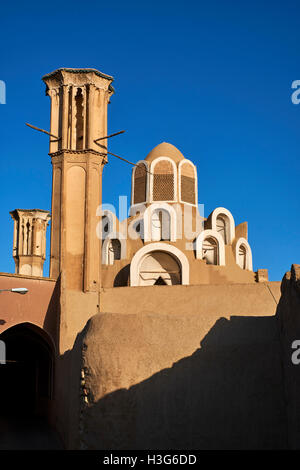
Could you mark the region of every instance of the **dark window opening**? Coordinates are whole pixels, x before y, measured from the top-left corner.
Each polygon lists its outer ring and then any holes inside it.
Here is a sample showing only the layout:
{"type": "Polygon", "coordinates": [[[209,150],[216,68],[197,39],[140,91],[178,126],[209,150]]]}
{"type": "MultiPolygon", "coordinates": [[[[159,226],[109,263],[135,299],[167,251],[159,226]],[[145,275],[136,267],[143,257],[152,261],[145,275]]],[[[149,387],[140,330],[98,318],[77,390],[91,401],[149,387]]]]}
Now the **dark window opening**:
{"type": "Polygon", "coordinates": [[[79,88],[76,95],[75,99],[76,107],[76,149],[79,150],[83,149],[83,97],[81,88],[79,88]]]}

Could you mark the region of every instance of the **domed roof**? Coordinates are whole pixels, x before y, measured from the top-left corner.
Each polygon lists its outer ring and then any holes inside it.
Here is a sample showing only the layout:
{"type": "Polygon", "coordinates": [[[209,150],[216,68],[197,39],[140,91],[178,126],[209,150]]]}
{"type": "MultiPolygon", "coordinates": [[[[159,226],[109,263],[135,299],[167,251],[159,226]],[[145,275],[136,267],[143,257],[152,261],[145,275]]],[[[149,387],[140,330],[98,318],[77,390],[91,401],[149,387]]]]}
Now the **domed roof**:
{"type": "Polygon", "coordinates": [[[171,144],[166,142],[163,142],[158,145],[152,149],[145,159],[146,161],[151,162],[157,158],[162,156],[171,158],[175,163],[179,163],[182,160],[184,160],[184,156],[182,154],[175,146],[171,144]]]}

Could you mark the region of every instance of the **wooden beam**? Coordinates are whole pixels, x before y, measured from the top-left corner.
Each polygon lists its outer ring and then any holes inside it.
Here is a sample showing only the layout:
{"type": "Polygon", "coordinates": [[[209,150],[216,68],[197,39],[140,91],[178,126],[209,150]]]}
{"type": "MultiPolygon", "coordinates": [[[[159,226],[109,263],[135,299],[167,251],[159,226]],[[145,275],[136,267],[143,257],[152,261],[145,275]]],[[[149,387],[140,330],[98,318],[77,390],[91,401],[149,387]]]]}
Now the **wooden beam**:
{"type": "Polygon", "coordinates": [[[61,138],[54,135],[47,131],[32,125],[28,123],[24,123],[29,127],[32,128],[48,135],[56,139],[57,139],[57,141],[61,139],[61,138]]]}
{"type": "Polygon", "coordinates": [[[113,137],[114,136],[119,135],[125,132],[125,130],[123,130],[118,132],[105,136],[106,137],[101,137],[93,141],[96,143],[101,140],[102,140],[113,137]]]}

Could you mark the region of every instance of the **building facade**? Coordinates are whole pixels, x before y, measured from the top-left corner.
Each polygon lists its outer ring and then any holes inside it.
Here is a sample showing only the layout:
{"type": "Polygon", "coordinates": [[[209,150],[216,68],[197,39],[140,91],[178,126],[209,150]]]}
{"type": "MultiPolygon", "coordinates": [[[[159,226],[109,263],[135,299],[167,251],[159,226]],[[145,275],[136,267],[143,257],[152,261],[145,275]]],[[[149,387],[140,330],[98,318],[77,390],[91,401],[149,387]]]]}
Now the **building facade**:
{"type": "MultiPolygon", "coordinates": [[[[199,212],[197,167],[170,143],[160,143],[142,160],[133,165],[130,216],[119,221],[113,211],[101,208],[103,170],[108,161],[107,107],[113,93],[113,78],[94,69],[70,69],[62,68],[43,77],[51,104],[50,133],[50,155],[53,169],[52,190],[50,276],[43,276],[47,225],[50,220],[50,211],[18,209],[11,212],[14,223],[13,254],[16,266],[15,274],[0,273],[0,289],[11,288],[21,283],[30,291],[23,297],[3,295],[3,318],[0,322],[0,337],[7,347],[8,362],[0,371],[5,382],[11,385],[8,409],[30,410],[46,417],[61,436],[66,448],[107,449],[279,448],[296,447],[296,425],[291,410],[299,404],[285,380],[284,367],[289,369],[288,350],[282,352],[283,336],[279,325],[285,325],[285,300],[281,299],[280,282],[269,282],[266,268],[253,271],[252,251],[248,241],[247,222],[235,226],[234,215],[225,207],[218,207],[206,218],[199,212]],[[25,392],[20,396],[17,385],[22,380],[25,392]],[[293,403],[286,407],[286,394],[290,397],[293,403]]],[[[286,296],[291,296],[299,275],[287,279],[286,296]]],[[[2,402],[8,399],[2,389],[2,402]]]]}

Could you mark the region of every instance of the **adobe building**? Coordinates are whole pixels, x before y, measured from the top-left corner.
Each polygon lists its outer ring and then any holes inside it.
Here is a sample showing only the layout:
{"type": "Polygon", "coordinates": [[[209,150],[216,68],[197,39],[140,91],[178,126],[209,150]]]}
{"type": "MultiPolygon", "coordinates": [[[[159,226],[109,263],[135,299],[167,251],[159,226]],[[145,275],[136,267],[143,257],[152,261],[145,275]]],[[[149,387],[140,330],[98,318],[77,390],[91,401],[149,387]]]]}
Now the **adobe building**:
{"type": "Polygon", "coordinates": [[[299,448],[300,410],[298,369],[291,361],[291,341],[300,337],[300,324],[298,319],[300,270],[295,264],[282,283],[269,281],[266,268],[254,272],[246,222],[237,225],[229,209],[218,207],[206,218],[199,212],[197,170],[193,162],[170,143],[161,143],[133,167],[130,215],[127,219],[119,220],[113,211],[102,209],[102,181],[109,158],[107,120],[107,107],[113,93],[113,78],[94,69],[73,69],[61,68],[43,77],[51,105],[50,134],[50,156],[52,164],[52,200],[51,217],[48,209],[17,209],[10,212],[14,222],[13,251],[16,274],[0,273],[0,290],[26,286],[28,294],[21,296],[1,293],[2,317],[0,321],[0,338],[6,345],[7,363],[0,365],[2,414],[10,415],[24,411],[44,417],[59,434],[66,449],[266,449],[299,448]],[[51,218],[50,276],[45,278],[43,271],[46,249],[46,230],[51,218]]]}

